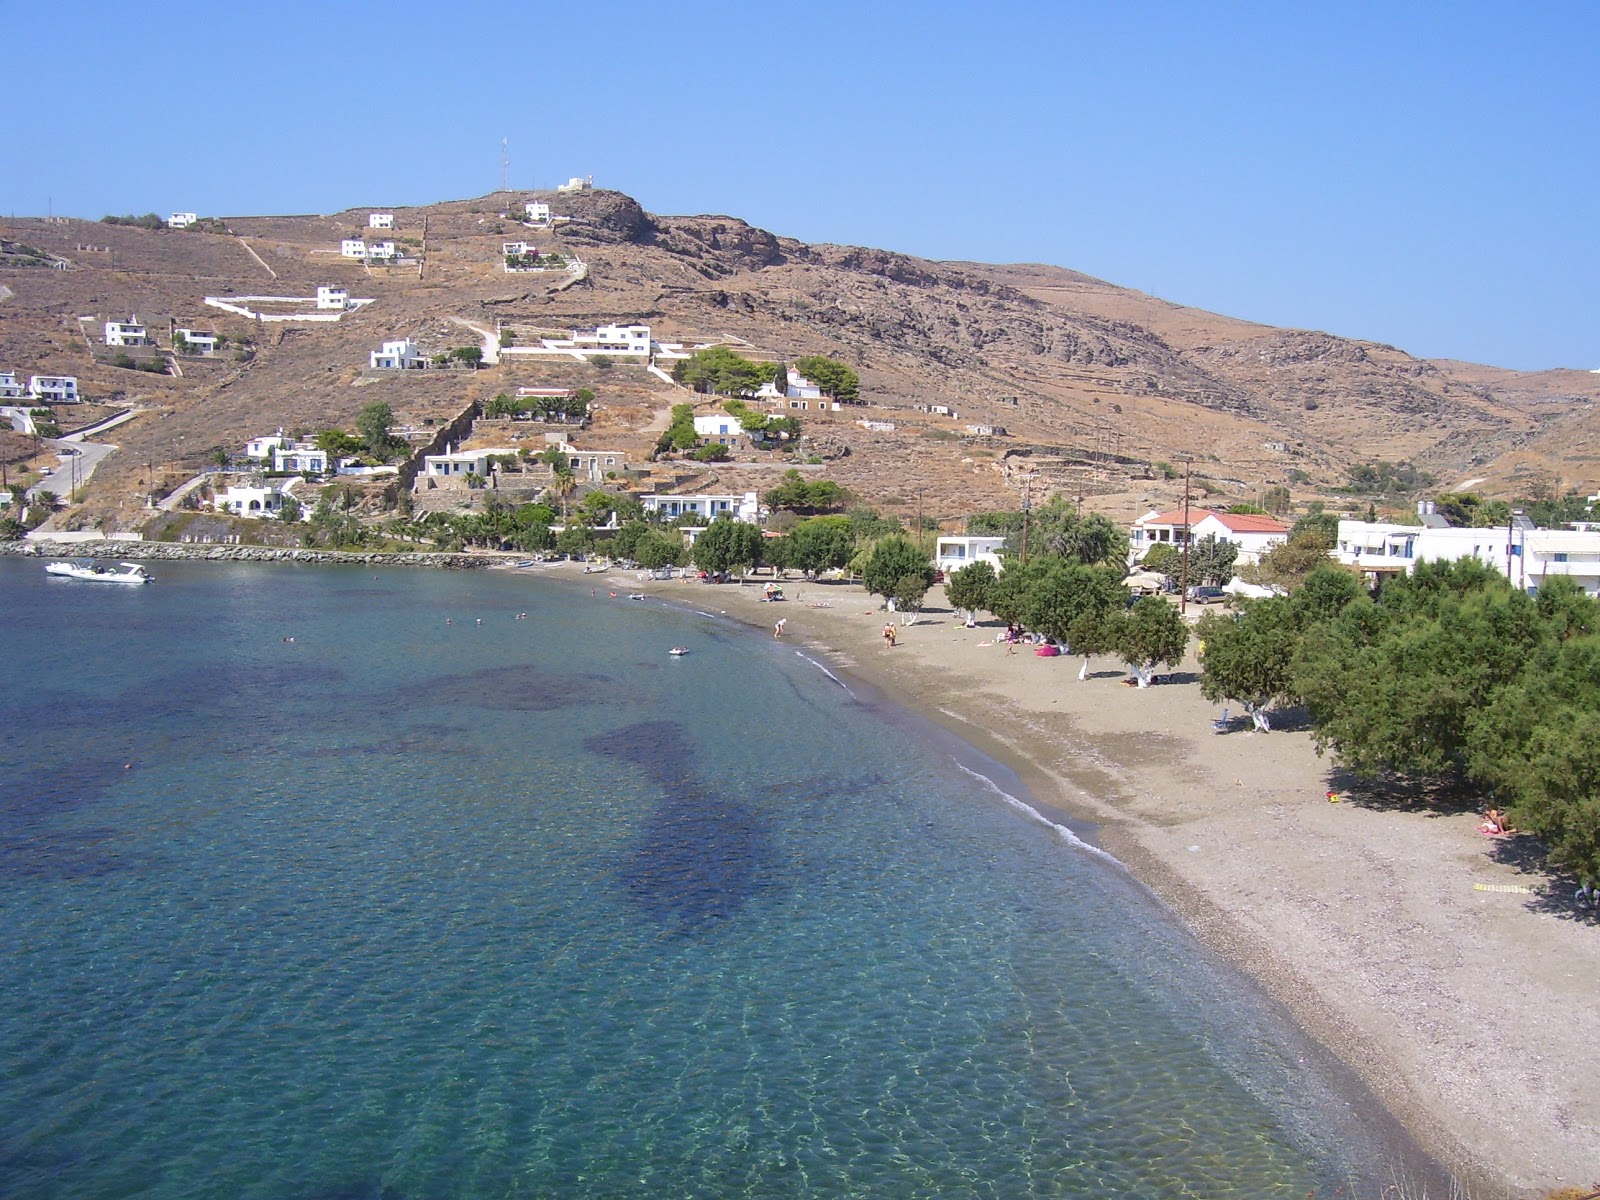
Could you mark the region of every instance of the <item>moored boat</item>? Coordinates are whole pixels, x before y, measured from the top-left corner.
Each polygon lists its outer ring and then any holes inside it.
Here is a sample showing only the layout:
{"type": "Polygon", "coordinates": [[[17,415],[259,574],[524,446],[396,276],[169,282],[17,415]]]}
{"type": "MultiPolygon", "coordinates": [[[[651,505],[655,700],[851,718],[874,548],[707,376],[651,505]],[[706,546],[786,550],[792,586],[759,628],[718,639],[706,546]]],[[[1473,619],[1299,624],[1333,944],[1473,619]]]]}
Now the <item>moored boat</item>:
{"type": "Polygon", "coordinates": [[[123,562],[116,568],[101,565],[91,560],[81,559],[46,563],[46,573],[50,575],[89,581],[128,584],[143,584],[153,582],[154,578],[139,564],[123,562]]]}

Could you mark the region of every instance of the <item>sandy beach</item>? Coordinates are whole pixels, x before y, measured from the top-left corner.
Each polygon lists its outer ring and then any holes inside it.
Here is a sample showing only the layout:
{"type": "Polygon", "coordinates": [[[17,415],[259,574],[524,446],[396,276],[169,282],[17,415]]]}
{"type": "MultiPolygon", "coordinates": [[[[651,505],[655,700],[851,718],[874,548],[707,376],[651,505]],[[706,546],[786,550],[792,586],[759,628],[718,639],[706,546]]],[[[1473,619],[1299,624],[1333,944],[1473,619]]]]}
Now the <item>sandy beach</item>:
{"type": "Polygon", "coordinates": [[[920,617],[888,648],[881,634],[888,615],[857,585],[788,580],[783,604],[762,603],[759,584],[641,581],[635,573],[613,572],[601,580],[768,628],[785,618],[784,638],[954,731],[1020,772],[1037,801],[1099,826],[1099,842],[1156,892],[1204,941],[1242,967],[1288,1008],[1307,1032],[1350,1067],[1381,1104],[1476,1197],[1531,1196],[1600,1179],[1600,922],[1544,873],[1527,838],[1485,836],[1472,810],[1385,799],[1335,771],[1302,728],[1252,734],[1241,719],[1225,735],[1212,732],[1219,708],[1201,698],[1192,655],[1168,682],[1142,690],[1123,685],[1120,662],[1097,658],[1086,681],[1077,679],[1082,659],[1007,653],[994,623],[964,628],[935,587],[920,617]]]}

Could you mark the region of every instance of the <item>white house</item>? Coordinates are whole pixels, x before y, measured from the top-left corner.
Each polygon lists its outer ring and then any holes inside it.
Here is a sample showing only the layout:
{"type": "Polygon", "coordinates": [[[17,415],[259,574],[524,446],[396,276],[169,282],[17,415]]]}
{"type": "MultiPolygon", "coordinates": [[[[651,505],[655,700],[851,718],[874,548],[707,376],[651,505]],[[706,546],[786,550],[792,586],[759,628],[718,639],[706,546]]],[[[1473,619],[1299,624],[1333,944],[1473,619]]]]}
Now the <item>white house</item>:
{"type": "Polygon", "coordinates": [[[171,213],[167,221],[168,228],[183,229],[194,225],[198,220],[197,214],[192,212],[171,213]]]}
{"type": "Polygon", "coordinates": [[[537,247],[533,244],[525,241],[503,242],[502,253],[506,256],[534,256],[538,254],[537,247]]]}
{"type": "Polygon", "coordinates": [[[638,355],[648,358],[651,348],[651,331],[648,325],[637,325],[621,326],[613,324],[597,327],[591,330],[574,330],[570,340],[572,348],[583,352],[594,353],[638,355]]]}
{"type": "Polygon", "coordinates": [[[368,229],[392,230],[394,226],[394,214],[388,213],[371,212],[368,218],[368,229]]]}
{"type": "Polygon", "coordinates": [[[745,435],[739,420],[727,413],[693,417],[694,429],[697,438],[704,441],[729,446],[736,444],[739,438],[745,435]]]}
{"type": "Polygon", "coordinates": [[[316,309],[342,311],[350,307],[350,299],[347,289],[323,285],[317,288],[316,301],[316,309]]]}
{"type": "Polygon", "coordinates": [[[273,450],[273,467],[274,471],[318,475],[326,475],[329,469],[329,458],[327,452],[310,443],[299,442],[273,450]]]}
{"type": "Polygon", "coordinates": [[[136,315],[132,315],[127,321],[114,320],[105,322],[104,326],[105,336],[105,344],[109,347],[139,347],[151,345],[145,326],[138,322],[136,315]]]}
{"type": "Polygon", "coordinates": [[[298,479],[268,481],[261,485],[232,485],[224,491],[218,493],[213,501],[213,508],[218,511],[225,511],[241,517],[254,518],[275,517],[281,512],[284,498],[292,495],[292,488],[298,483],[298,479]]]}
{"type": "Polygon", "coordinates": [[[1413,572],[1419,562],[1472,558],[1506,575],[1514,585],[1533,594],[1549,578],[1559,575],[1570,577],[1591,596],[1600,595],[1600,531],[1537,529],[1523,517],[1506,526],[1486,528],[1442,528],[1340,520],[1334,558],[1372,577],[1413,572]]]}
{"type": "Polygon", "coordinates": [[[1005,540],[1004,536],[982,535],[951,535],[939,537],[936,541],[934,567],[948,574],[980,561],[989,563],[998,575],[1003,568],[998,553],[1005,540]]]}
{"type": "Polygon", "coordinates": [[[265,461],[273,459],[277,451],[289,447],[293,440],[287,436],[281,426],[275,434],[256,438],[246,443],[244,456],[255,461],[265,461]]]}
{"type": "Polygon", "coordinates": [[[347,239],[341,240],[341,255],[346,258],[353,259],[365,259],[368,255],[368,247],[364,239],[347,239]]]}
{"type": "Polygon", "coordinates": [[[539,227],[548,227],[551,223],[552,218],[549,204],[544,202],[530,201],[525,204],[525,223],[539,227]]]}
{"type": "Polygon", "coordinates": [[[473,474],[485,478],[489,477],[492,467],[491,458],[507,455],[518,456],[516,448],[489,448],[471,450],[458,450],[436,455],[424,456],[424,475],[430,477],[458,477],[473,474]]]}
{"type": "Polygon", "coordinates": [[[212,332],[179,327],[175,332],[174,340],[181,338],[189,353],[209,357],[214,355],[218,347],[218,337],[212,332]]]}
{"type": "Polygon", "coordinates": [[[690,515],[700,518],[707,524],[720,515],[726,514],[737,520],[753,524],[760,524],[760,512],[757,493],[753,491],[740,494],[666,495],[652,494],[640,498],[645,513],[663,516],[670,520],[690,515]]]}
{"type": "Polygon", "coordinates": [[[33,400],[57,403],[66,403],[77,402],[80,398],[77,379],[73,377],[63,377],[36,375],[30,377],[29,394],[33,400]]]}
{"type": "Polygon", "coordinates": [[[782,398],[816,400],[822,397],[821,389],[791,367],[786,369],[786,386],[781,396],[774,381],[768,381],[754,394],[761,399],[777,399],[782,398]]]}
{"type": "Polygon", "coordinates": [[[593,185],[593,176],[588,177],[572,177],[564,184],[558,185],[557,191],[561,193],[579,192],[591,189],[593,185]]]}
{"type": "Polygon", "coordinates": [[[367,245],[366,257],[370,259],[385,260],[393,260],[399,256],[396,245],[393,241],[384,240],[371,243],[367,245]]]}
{"type": "Polygon", "coordinates": [[[1237,547],[1236,563],[1255,564],[1264,553],[1288,540],[1289,525],[1265,515],[1224,513],[1190,507],[1186,524],[1183,509],[1160,512],[1152,510],[1135,521],[1130,531],[1130,565],[1139,562],[1153,545],[1165,543],[1181,547],[1187,539],[1192,543],[1213,535],[1218,541],[1230,542],[1237,547]]]}
{"type": "Polygon", "coordinates": [[[0,372],[0,398],[21,398],[25,390],[23,386],[17,382],[16,372],[13,370],[0,372]]]}
{"type": "Polygon", "coordinates": [[[427,365],[427,360],[420,353],[414,341],[407,338],[400,340],[383,342],[381,349],[371,352],[370,357],[370,368],[377,370],[402,370],[421,369],[427,365]]]}

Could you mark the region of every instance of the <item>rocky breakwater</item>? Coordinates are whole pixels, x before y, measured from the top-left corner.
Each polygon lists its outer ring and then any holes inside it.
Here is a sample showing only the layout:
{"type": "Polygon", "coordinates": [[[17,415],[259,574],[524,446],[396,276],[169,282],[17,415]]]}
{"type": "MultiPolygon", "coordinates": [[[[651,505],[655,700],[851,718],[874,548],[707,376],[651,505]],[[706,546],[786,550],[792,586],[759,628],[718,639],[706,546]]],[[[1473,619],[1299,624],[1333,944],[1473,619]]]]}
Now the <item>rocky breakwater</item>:
{"type": "Polygon", "coordinates": [[[187,560],[242,562],[276,562],[472,569],[495,565],[499,560],[491,556],[445,553],[342,552],[310,549],[243,545],[124,541],[55,542],[30,540],[0,543],[0,553],[34,557],[63,558],[102,558],[122,561],[187,560]]]}

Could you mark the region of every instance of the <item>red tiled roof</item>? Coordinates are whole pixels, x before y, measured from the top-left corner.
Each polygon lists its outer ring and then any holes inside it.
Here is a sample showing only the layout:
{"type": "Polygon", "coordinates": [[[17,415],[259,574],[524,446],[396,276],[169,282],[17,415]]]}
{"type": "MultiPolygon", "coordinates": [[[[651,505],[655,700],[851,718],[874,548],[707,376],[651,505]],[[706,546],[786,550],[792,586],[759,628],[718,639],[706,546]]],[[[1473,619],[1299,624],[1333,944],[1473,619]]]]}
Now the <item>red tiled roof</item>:
{"type": "MultiPolygon", "coordinates": [[[[1287,534],[1290,527],[1273,518],[1263,515],[1226,513],[1190,507],[1188,522],[1191,528],[1209,517],[1213,517],[1234,533],[1246,533],[1287,534]]],[[[1137,523],[1146,526],[1171,526],[1181,528],[1184,524],[1184,513],[1181,508],[1143,519],[1137,523]]]]}

